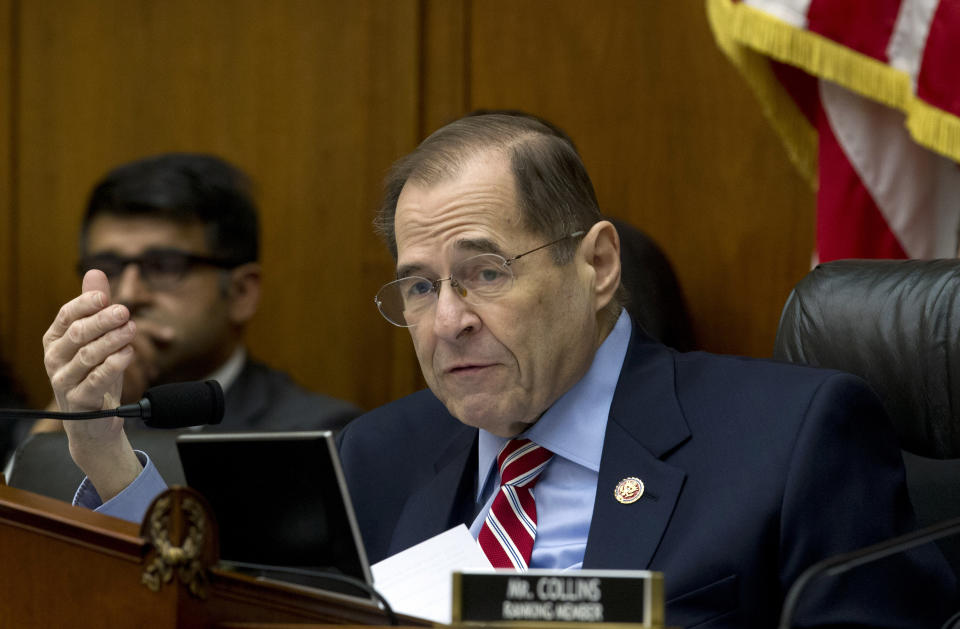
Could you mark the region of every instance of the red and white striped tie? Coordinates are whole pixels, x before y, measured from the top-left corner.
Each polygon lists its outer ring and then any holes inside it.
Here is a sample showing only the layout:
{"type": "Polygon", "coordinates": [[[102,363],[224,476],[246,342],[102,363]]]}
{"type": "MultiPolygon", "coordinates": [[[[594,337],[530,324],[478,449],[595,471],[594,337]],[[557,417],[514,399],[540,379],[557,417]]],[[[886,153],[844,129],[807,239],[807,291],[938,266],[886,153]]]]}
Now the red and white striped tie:
{"type": "Polygon", "coordinates": [[[550,451],[526,439],[516,439],[506,443],[497,458],[501,479],[501,485],[478,536],[478,542],[494,568],[512,568],[523,571],[527,569],[531,555],[537,527],[537,512],[532,490],[545,466],[553,455],[550,451]]]}

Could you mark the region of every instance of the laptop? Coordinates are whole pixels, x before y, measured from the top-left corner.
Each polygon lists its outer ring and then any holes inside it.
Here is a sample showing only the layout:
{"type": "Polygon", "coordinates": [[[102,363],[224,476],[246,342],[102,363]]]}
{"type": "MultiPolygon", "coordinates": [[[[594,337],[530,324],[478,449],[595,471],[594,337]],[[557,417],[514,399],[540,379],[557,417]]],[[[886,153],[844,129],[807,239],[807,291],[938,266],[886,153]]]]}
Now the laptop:
{"type": "Polygon", "coordinates": [[[333,435],[330,431],[271,433],[190,433],[178,435],[176,444],[187,485],[202,494],[210,504],[219,527],[221,567],[262,578],[273,579],[338,593],[371,601],[372,577],[343,475],[333,435]],[[346,583],[338,574],[357,580],[368,589],[346,583]]]}

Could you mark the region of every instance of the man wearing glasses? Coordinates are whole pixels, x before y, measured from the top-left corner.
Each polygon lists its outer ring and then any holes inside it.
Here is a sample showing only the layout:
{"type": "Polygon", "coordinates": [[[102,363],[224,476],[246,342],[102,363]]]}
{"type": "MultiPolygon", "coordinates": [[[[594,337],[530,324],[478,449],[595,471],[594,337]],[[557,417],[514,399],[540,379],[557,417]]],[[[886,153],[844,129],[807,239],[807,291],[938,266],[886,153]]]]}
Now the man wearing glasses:
{"type": "MultiPolygon", "coordinates": [[[[397,262],[397,278],[380,289],[374,301],[389,323],[408,328],[429,389],[379,408],[352,422],[342,433],[340,452],[368,555],[374,562],[459,524],[467,525],[494,566],[510,568],[601,568],[661,570],[665,575],[668,626],[774,627],[786,590],[806,567],[823,558],[888,538],[913,527],[899,451],[884,427],[881,403],[859,380],[843,374],[755,360],[674,352],[648,338],[621,309],[619,242],[614,226],[601,218],[590,180],[573,146],[548,127],[525,116],[485,115],[463,118],[437,131],[392,169],[378,223],[397,262]]],[[[949,615],[957,586],[942,557],[929,545],[811,587],[796,619],[802,626],[935,627],[949,615]]],[[[98,408],[129,362],[127,314],[106,304],[104,278],[88,273],[82,295],[67,305],[45,338],[48,368],[61,404],[73,410],[98,408]],[[83,344],[98,361],[92,371],[71,360],[83,344]],[[79,318],[86,322],[82,338],[69,340],[65,326],[79,318]]],[[[135,519],[162,485],[148,460],[131,452],[116,421],[70,427],[74,457],[106,502],[99,509],[135,519]]],[[[89,492],[79,502],[97,508],[89,492]]]]}
{"type": "Polygon", "coordinates": [[[261,276],[257,211],[245,173],[220,158],[204,154],[170,153],[147,158],[117,167],[96,184],[89,199],[81,227],[79,276],[94,268],[106,274],[113,302],[125,305],[136,326],[131,363],[124,372],[122,403],[137,402],[148,387],[171,382],[217,378],[225,390],[225,418],[217,430],[245,430],[338,429],[360,412],[352,404],[301,389],[287,375],[250,358],[243,345],[244,329],[258,308],[261,276]]]}

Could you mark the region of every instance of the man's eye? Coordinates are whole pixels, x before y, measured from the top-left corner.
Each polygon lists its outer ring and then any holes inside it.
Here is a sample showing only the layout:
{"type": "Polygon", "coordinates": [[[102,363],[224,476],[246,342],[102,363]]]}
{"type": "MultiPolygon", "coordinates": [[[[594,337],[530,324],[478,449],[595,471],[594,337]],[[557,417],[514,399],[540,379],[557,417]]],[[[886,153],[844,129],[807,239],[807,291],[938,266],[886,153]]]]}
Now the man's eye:
{"type": "Polygon", "coordinates": [[[412,298],[421,297],[432,292],[432,283],[424,279],[419,279],[409,283],[408,288],[404,295],[408,298],[412,298]]]}
{"type": "Polygon", "coordinates": [[[171,275],[178,275],[184,272],[188,264],[187,259],[181,256],[158,256],[156,257],[145,257],[142,262],[143,270],[148,274],[171,275]]]}
{"type": "Polygon", "coordinates": [[[112,256],[104,256],[84,260],[81,264],[81,270],[84,272],[91,269],[97,269],[102,271],[108,278],[112,278],[118,276],[122,273],[125,266],[124,262],[117,258],[112,256]]]}
{"type": "Polygon", "coordinates": [[[478,274],[478,280],[486,283],[499,281],[504,275],[504,273],[500,268],[488,267],[480,270],[478,274]]]}
{"type": "Polygon", "coordinates": [[[471,265],[467,265],[461,269],[462,277],[462,281],[470,285],[480,285],[497,283],[503,280],[506,276],[506,272],[502,267],[485,262],[471,265]]]}

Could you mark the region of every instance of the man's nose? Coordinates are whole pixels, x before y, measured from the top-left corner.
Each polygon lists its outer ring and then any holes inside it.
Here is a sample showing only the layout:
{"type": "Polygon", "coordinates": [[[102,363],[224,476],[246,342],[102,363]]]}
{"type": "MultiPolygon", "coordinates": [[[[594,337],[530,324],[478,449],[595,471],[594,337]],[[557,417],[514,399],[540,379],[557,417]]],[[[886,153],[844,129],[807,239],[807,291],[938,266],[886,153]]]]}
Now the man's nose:
{"type": "Polygon", "coordinates": [[[113,294],[113,302],[122,303],[129,307],[144,303],[149,299],[152,293],[144,278],[139,265],[131,262],[124,267],[120,274],[111,279],[111,287],[113,294]]]}
{"type": "Polygon", "coordinates": [[[438,288],[437,304],[434,319],[434,330],[438,337],[452,341],[459,339],[464,335],[478,330],[481,325],[481,321],[474,307],[466,301],[461,288],[452,282],[443,282],[438,288]]]}

